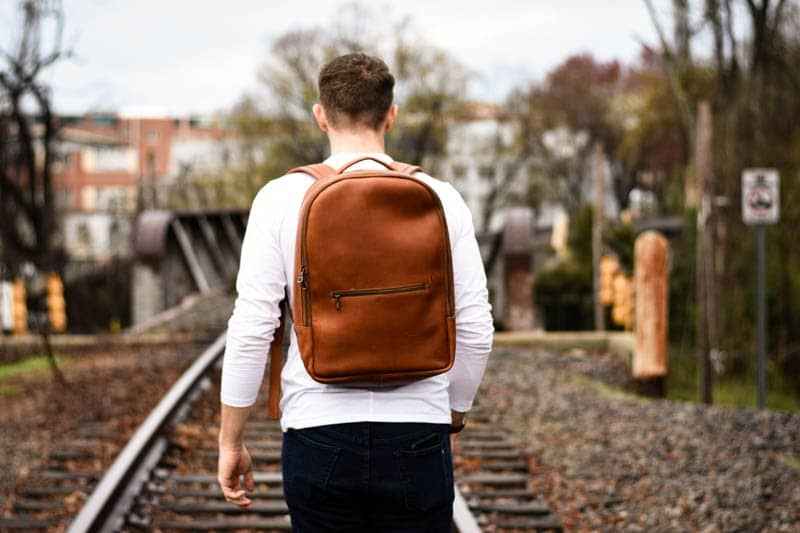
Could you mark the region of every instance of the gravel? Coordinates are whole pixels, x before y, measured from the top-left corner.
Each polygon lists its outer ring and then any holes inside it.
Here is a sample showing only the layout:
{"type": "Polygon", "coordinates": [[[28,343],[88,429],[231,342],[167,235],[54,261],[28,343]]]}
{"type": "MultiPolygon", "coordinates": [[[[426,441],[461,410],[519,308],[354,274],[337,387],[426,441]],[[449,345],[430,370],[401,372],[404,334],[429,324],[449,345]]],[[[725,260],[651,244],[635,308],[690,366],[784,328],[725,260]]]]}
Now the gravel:
{"type": "Polygon", "coordinates": [[[528,453],[530,467],[535,474],[532,486],[562,520],[566,530],[633,531],[800,531],[800,414],[644,399],[627,392],[627,367],[612,354],[578,351],[555,353],[538,350],[500,347],[492,355],[478,400],[500,424],[513,433],[528,453]]]}

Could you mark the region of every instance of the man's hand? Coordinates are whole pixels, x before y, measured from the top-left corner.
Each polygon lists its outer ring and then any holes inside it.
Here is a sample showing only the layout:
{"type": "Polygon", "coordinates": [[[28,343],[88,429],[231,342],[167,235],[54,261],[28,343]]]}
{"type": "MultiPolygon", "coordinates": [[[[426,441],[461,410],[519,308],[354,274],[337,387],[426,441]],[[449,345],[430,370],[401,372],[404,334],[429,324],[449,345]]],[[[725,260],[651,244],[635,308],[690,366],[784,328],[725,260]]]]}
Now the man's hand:
{"type": "Polygon", "coordinates": [[[455,446],[457,434],[464,427],[466,414],[467,413],[451,410],[451,433],[450,435],[451,447],[452,450],[455,446]]]}
{"type": "Polygon", "coordinates": [[[251,500],[247,498],[245,489],[251,492],[255,490],[255,486],[251,460],[249,453],[243,444],[240,448],[220,448],[218,466],[218,480],[226,500],[242,508],[250,508],[251,500]],[[241,485],[240,478],[244,474],[244,489],[241,485]]]}
{"type": "Polygon", "coordinates": [[[451,428],[455,429],[461,427],[465,424],[466,414],[467,413],[451,410],[451,428]]]}
{"type": "Polygon", "coordinates": [[[221,407],[221,418],[219,436],[218,480],[227,501],[231,502],[243,508],[250,508],[251,501],[246,497],[245,490],[254,491],[255,487],[250,455],[243,443],[242,435],[250,407],[240,408],[227,405],[223,403],[221,407]],[[242,488],[240,481],[241,474],[245,476],[244,488],[242,488]]]}

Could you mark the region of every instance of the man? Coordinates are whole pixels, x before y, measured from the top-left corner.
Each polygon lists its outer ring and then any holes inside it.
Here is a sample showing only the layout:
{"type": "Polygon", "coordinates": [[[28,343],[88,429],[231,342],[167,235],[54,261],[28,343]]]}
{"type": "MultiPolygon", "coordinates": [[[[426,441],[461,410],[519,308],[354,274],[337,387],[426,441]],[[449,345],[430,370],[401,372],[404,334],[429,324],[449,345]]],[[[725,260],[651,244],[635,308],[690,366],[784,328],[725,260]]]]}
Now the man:
{"type": "MultiPolygon", "coordinates": [[[[437,193],[444,209],[452,252],[456,321],[456,362],[449,372],[392,387],[337,386],[318,383],[310,377],[301,360],[296,337],[292,331],[288,356],[282,371],[281,425],[284,432],[282,459],[284,489],[294,531],[451,531],[453,484],[449,430],[463,427],[465,413],[471,408],[491,347],[493,329],[485,277],[468,207],[452,186],[421,173],[414,174],[437,193]]],[[[264,372],[267,350],[280,319],[279,303],[294,279],[295,245],[300,206],[314,178],[295,172],[264,185],[253,202],[243,246],[237,285],[238,297],[229,325],[222,376],[219,481],[227,500],[244,508],[251,506],[246,492],[255,489],[250,457],[241,437],[250,406],[254,404],[264,372]],[[244,475],[244,487],[240,486],[239,475],[244,475]]],[[[358,53],[341,56],[324,66],[319,75],[320,104],[313,105],[313,115],[330,142],[331,156],[324,162],[335,170],[358,157],[370,156],[389,163],[393,160],[384,151],[384,137],[397,117],[397,106],[392,104],[394,79],[382,60],[358,53]]],[[[364,160],[352,169],[380,168],[379,162],[364,160]]],[[[290,289],[290,305],[295,305],[290,289]]]]}

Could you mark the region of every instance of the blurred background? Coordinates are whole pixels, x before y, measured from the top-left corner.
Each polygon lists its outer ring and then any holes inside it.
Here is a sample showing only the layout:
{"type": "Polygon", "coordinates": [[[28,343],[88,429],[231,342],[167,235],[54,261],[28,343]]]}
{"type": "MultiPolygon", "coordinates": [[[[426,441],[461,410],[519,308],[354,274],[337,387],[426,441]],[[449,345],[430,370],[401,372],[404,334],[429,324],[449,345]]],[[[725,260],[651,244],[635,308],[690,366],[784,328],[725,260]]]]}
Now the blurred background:
{"type": "MultiPolygon", "coordinates": [[[[502,230],[511,211],[524,207],[532,218],[531,329],[586,330],[598,328],[591,233],[597,210],[602,212],[601,252],[613,260],[606,282],[620,289],[604,297],[603,321],[608,329],[632,330],[633,244],[640,232],[654,228],[669,238],[669,396],[698,400],[698,369],[704,358],[714,373],[714,394],[723,403],[755,405],[756,295],[755,232],[742,221],[742,170],[769,167],[780,174],[780,220],[766,231],[766,297],[770,407],[797,411],[800,386],[800,252],[795,240],[800,217],[800,6],[796,0],[707,0],[545,1],[349,3],[314,1],[295,3],[77,0],[7,0],[0,4],[0,254],[5,332],[35,327],[36,308],[49,317],[51,330],[78,333],[120,332],[143,319],[136,312],[135,237],[137,214],[152,210],[216,212],[247,209],[258,188],[295,165],[319,161],[326,157],[326,139],[313,123],[310,108],[316,100],[316,75],[326,59],[358,49],[382,56],[396,76],[400,119],[388,138],[388,151],[395,159],[421,164],[428,172],[455,185],[471,207],[477,233],[487,236],[502,230]],[[15,323],[14,298],[25,300],[32,311],[23,325],[15,323]],[[599,203],[593,192],[598,181],[605,192],[599,203]]],[[[508,326],[498,315],[498,330],[508,326]]]]}

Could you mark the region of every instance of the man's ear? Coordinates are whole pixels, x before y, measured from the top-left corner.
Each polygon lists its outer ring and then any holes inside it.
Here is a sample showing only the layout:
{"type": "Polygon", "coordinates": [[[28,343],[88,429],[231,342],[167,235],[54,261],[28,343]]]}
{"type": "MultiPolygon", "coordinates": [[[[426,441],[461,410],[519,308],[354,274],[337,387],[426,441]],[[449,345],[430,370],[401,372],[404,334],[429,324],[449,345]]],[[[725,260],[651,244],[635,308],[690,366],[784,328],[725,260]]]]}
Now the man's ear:
{"type": "Polygon", "coordinates": [[[319,104],[314,104],[312,108],[312,112],[316,120],[319,127],[322,131],[328,133],[329,127],[328,120],[324,108],[319,104]]]}
{"type": "Polygon", "coordinates": [[[397,104],[392,104],[387,114],[385,125],[385,131],[389,131],[397,117],[398,113],[398,108],[397,104]]]}

